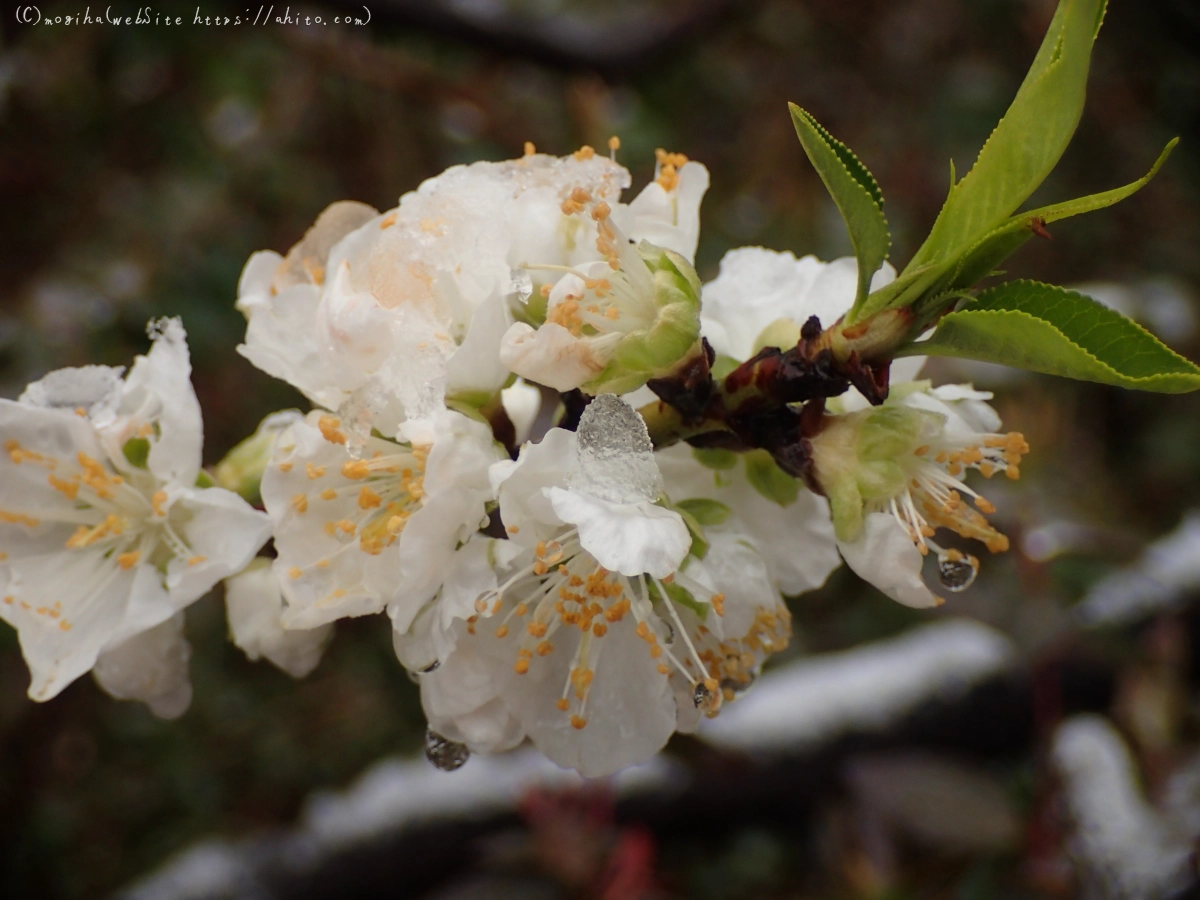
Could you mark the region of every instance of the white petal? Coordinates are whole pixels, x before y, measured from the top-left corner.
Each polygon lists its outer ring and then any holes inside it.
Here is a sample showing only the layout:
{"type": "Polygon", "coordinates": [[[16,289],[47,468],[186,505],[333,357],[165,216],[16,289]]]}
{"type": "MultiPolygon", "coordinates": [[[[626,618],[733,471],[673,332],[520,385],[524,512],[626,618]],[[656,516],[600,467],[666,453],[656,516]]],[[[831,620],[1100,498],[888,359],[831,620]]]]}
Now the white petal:
{"type": "Polygon", "coordinates": [[[500,352],[501,361],[513,372],[531,381],[548,386],[560,391],[569,391],[587,382],[604,369],[606,364],[593,349],[588,339],[576,337],[558,323],[547,322],[535,330],[526,323],[514,323],[503,336],[500,352]]]}
{"type": "Polygon", "coordinates": [[[650,182],[628,206],[629,215],[616,216],[618,226],[636,242],[645,241],[674,251],[693,262],[700,231],[700,204],[710,184],[709,172],[702,164],[690,161],[679,170],[679,183],[674,191],[668,192],[655,181],[650,182]]]}
{"type": "Polygon", "coordinates": [[[890,383],[897,384],[917,380],[922,369],[927,360],[925,356],[911,356],[896,359],[892,361],[890,369],[890,383]]]}
{"type": "Polygon", "coordinates": [[[810,255],[798,260],[789,252],[778,252],[759,247],[744,247],[729,251],[721,261],[718,278],[702,287],[702,332],[712,341],[717,352],[743,361],[752,354],[754,341],[766,326],[782,317],[797,318],[805,313],[804,301],[813,283],[826,265],[810,255]]]}
{"type": "Polygon", "coordinates": [[[184,615],[180,613],[104,652],[97,660],[93,672],[97,681],[104,690],[117,699],[130,699],[144,701],[156,716],[166,719],[175,719],[182,715],[190,705],[192,692],[188,669],[191,649],[183,635],[184,615]]]}
{"type": "Polygon", "coordinates": [[[234,306],[249,319],[253,310],[262,304],[268,302],[272,279],[284,257],[274,251],[267,250],[252,253],[244,267],[238,282],[238,298],[234,306]]]}
{"type": "Polygon", "coordinates": [[[878,512],[866,516],[862,534],[854,542],[839,542],[838,547],[847,563],[859,576],[896,601],[914,608],[927,608],[939,605],[939,601],[927,587],[921,576],[923,558],[899,522],[890,514],[878,512]]]}
{"type": "Polygon", "coordinates": [[[464,743],[474,752],[496,753],[511,749],[520,744],[526,737],[522,723],[500,698],[496,698],[473,711],[451,720],[429,719],[430,726],[449,739],[464,743]]]}
{"type": "Polygon", "coordinates": [[[319,405],[335,408],[343,401],[346,392],[337,387],[337,374],[326,362],[320,351],[316,324],[321,289],[312,284],[298,284],[275,295],[265,294],[253,303],[244,303],[248,319],[245,341],[237,347],[237,351],[263,372],[287,382],[319,405]]]}
{"type": "Polygon", "coordinates": [[[125,571],[99,551],[68,553],[61,551],[7,562],[6,567],[9,578],[0,612],[19,632],[21,647],[32,676],[29,695],[37,701],[49,700],[74,680],[92,668],[100,652],[168,619],[174,612],[156,569],[143,563],[125,571]],[[58,606],[53,616],[46,611],[50,596],[58,606]]]}
{"type": "Polygon", "coordinates": [[[436,420],[437,438],[427,460],[423,484],[425,495],[423,507],[413,514],[400,536],[398,553],[402,575],[395,588],[396,598],[388,608],[395,626],[403,631],[421,606],[434,595],[448,574],[456,548],[475,533],[486,516],[486,503],[493,498],[488,476],[489,467],[502,456],[488,426],[455,412],[446,412],[436,420]]]}
{"type": "Polygon", "coordinates": [[[446,385],[447,395],[471,391],[493,393],[503,386],[510,373],[500,358],[501,340],[512,322],[506,297],[496,291],[485,300],[475,312],[465,338],[447,362],[446,385]]]}
{"type": "Polygon", "coordinates": [[[605,568],[631,577],[645,572],[659,578],[667,577],[677,569],[690,550],[691,535],[679,514],[645,502],[633,504],[616,504],[579,492],[549,487],[548,494],[555,512],[562,520],[578,526],[580,543],[605,568]]]}
{"type": "MultiPolygon", "coordinates": [[[[505,660],[503,698],[519,718],[536,746],[558,765],[574,769],[586,777],[602,777],[649,760],[664,745],[676,726],[676,704],[667,678],[657,671],[657,660],[650,656],[647,644],[637,636],[632,615],[612,624],[604,640],[596,642],[592,666],[595,673],[585,710],[586,728],[573,728],[569,713],[556,708],[568,679],[579,637],[578,629],[564,627],[554,636],[555,650],[546,657],[535,657],[527,676],[515,675],[511,660],[505,660]]],[[[499,644],[490,634],[484,640],[499,644]]]]}
{"type": "Polygon", "coordinates": [[[539,541],[552,539],[564,524],[542,489],[565,485],[574,466],[577,440],[575,433],[558,428],[549,430],[540,442],[522,446],[517,462],[501,461],[489,469],[489,476],[498,501],[502,520],[509,532],[510,538],[525,547],[534,548],[539,541]]]}
{"type": "Polygon", "coordinates": [[[694,567],[703,568],[710,589],[725,595],[724,616],[708,615],[712,625],[720,627],[727,637],[739,638],[749,632],[757,614],[763,610],[772,611],[784,601],[773,583],[765,561],[751,535],[740,530],[741,522],[733,522],[728,525],[705,530],[710,549],[704,559],[686,569],[688,576],[697,577],[694,567]]]}
{"type": "Polygon", "coordinates": [[[114,460],[127,439],[141,435],[144,425],[154,425],[147,465],[150,471],[161,481],[176,481],[185,485],[194,484],[201,464],[202,434],[201,410],[190,380],[191,368],[185,331],[179,318],[161,320],[152,326],[153,344],[148,354],[137,358],[126,380],[123,395],[112,432],[105,431],[105,440],[116,444],[109,451],[114,460]]]}
{"type": "MultiPolygon", "coordinates": [[[[766,327],[780,318],[789,318],[801,325],[811,316],[817,315],[823,327],[829,327],[848,311],[854,300],[857,281],[857,261],[849,257],[824,263],[811,256],[796,259],[791,253],[781,253],[757,247],[745,247],[729,251],[722,261],[718,278],[703,287],[702,332],[711,339],[721,341],[725,346],[713,345],[718,352],[740,360],[747,359],[754,351],[755,341],[766,327]]],[[[895,270],[886,262],[871,280],[872,291],[889,283],[895,278],[895,270]]]]}
{"type": "Polygon", "coordinates": [[[660,401],[658,397],[649,386],[645,385],[631,392],[622,395],[621,399],[632,407],[636,409],[651,403],[660,401]]]}
{"type": "Polygon", "coordinates": [[[257,558],[245,570],[225,580],[225,593],[228,622],[233,641],[252,661],[264,657],[282,670],[297,678],[305,677],[317,666],[333,632],[332,623],[312,629],[284,630],[281,620],[283,600],[278,579],[272,568],[270,559],[257,558]]]}
{"type": "Polygon", "coordinates": [[[750,485],[740,461],[733,469],[717,472],[699,465],[690,447],[678,445],[656,453],[655,457],[662,472],[668,496],[675,502],[691,498],[711,498],[727,505],[749,531],[766,562],[772,578],[782,594],[795,595],[820,587],[840,564],[827,501],[801,486],[795,502],[784,507],[766,498],[750,485]]]}
{"type": "Polygon", "coordinates": [[[332,250],[347,236],[378,217],[379,213],[373,207],[354,201],[336,201],[324,209],[299,242],[293,246],[272,275],[271,286],[280,293],[297,284],[321,284],[328,268],[332,250]]]}
{"type": "Polygon", "coordinates": [[[252,507],[238,495],[220,488],[187,490],[172,506],[168,520],[192,553],[189,558],[175,557],[167,565],[167,585],[175,608],[180,609],[203,595],[222,579],[242,570],[271,536],[271,524],[268,516],[252,507]]]}

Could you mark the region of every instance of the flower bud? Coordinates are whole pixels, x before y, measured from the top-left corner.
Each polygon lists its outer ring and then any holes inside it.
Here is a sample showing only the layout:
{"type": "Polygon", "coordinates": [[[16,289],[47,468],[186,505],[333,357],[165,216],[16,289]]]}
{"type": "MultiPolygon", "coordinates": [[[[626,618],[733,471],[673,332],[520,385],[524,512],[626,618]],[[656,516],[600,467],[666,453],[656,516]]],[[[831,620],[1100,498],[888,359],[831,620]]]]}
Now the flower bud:
{"type": "Polygon", "coordinates": [[[286,410],[269,415],[264,418],[253,435],[237,444],[215,467],[214,475],[217,485],[240,495],[250,503],[260,503],[260,486],[263,474],[273,455],[277,438],[291,425],[303,419],[303,415],[297,410],[286,410]]]}

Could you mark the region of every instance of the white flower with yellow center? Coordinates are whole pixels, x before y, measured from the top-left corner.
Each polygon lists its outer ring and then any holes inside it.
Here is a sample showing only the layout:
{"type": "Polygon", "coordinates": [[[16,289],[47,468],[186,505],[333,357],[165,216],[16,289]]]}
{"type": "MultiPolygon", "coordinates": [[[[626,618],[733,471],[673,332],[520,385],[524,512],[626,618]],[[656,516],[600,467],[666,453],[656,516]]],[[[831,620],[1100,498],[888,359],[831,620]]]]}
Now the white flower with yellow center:
{"type": "Polygon", "coordinates": [[[29,387],[18,402],[0,400],[0,433],[5,437],[0,472],[0,616],[18,629],[22,649],[32,674],[31,698],[46,701],[95,665],[100,683],[114,695],[147,700],[160,714],[179,714],[191,696],[186,684],[186,645],[174,616],[220,580],[244,567],[270,535],[269,519],[223,488],[199,488],[202,433],[200,410],[189,380],[190,366],[184,331],[178,320],[164,320],[152,326],[153,347],[147,356],[139,357],[124,382],[120,370],[97,366],[56,371],[29,387]]]}
{"type": "Polygon", "coordinates": [[[405,443],[370,436],[358,453],[352,454],[339,417],[317,410],[279,437],[274,458],[262,479],[262,498],[273,523],[277,556],[275,567],[288,605],[282,620],[287,628],[311,628],[344,617],[380,612],[387,606],[402,631],[446,576],[455,547],[475,532],[486,517],[485,504],[491,497],[487,468],[503,456],[486,425],[451,411],[443,411],[424,440],[405,443]]]}
{"type": "Polygon", "coordinates": [[[401,420],[435,416],[446,395],[492,393],[501,388],[509,375],[498,359],[499,339],[512,320],[508,300],[525,297],[532,288],[513,273],[514,265],[531,256],[561,265],[581,260],[578,229],[559,208],[573,187],[581,186],[614,204],[630,178],[623,166],[590,152],[559,158],[531,153],[518,160],[455,166],[402,197],[398,207],[380,214],[360,204],[334,204],[286,259],[257,253],[244,274],[240,306],[251,318],[243,353],[264,370],[290,381],[321,405],[338,412],[353,443],[359,443],[374,429],[390,437],[401,420]]]}
{"type": "Polygon", "coordinates": [[[535,272],[562,272],[555,284],[545,283],[540,290],[547,302],[545,320],[536,328],[525,322],[514,323],[504,335],[499,358],[509,369],[525,378],[564,391],[580,387],[590,394],[631,392],[652,378],[665,375],[696,346],[699,336],[699,282],[691,264],[676,252],[644,242],[636,245],[614,224],[609,203],[595,198],[584,188],[576,188],[562,210],[587,217],[596,222],[598,261],[575,267],[529,263],[525,268],[535,272]]]}
{"type": "Polygon", "coordinates": [[[933,550],[937,556],[939,577],[947,590],[958,591],[970,585],[978,570],[978,559],[959,550],[943,548],[932,539],[940,527],[981,542],[993,553],[1007,550],[1010,542],[986,520],[996,507],[962,481],[968,469],[975,469],[987,478],[1001,472],[1010,479],[1020,478],[1020,462],[1030,448],[1019,433],[999,434],[1000,419],[984,401],[992,395],[953,385],[930,389],[926,381],[893,385],[890,398],[883,406],[825,417],[821,431],[810,439],[814,476],[829,499],[839,550],[853,570],[893,598],[912,607],[929,607],[941,603],[921,579],[922,558],[933,550]]]}
{"type": "Polygon", "coordinates": [[[490,553],[491,576],[481,570],[473,588],[491,585],[475,595],[473,610],[462,610],[465,591],[455,603],[458,620],[445,658],[405,659],[428,670],[419,679],[431,729],[485,751],[524,732],[555,762],[596,777],[649,759],[677,728],[694,729],[701,713],[715,713],[725,696],[748,684],[764,654],[786,645],[789,621],[756,550],[743,534],[716,535],[703,561],[687,558],[694,541],[680,514],[658,505],[663,489],[643,422],[631,408],[613,395],[602,395],[586,409],[577,434],[554,429],[538,445],[526,445],[517,461],[493,467],[502,517],[516,553],[490,553]]]}

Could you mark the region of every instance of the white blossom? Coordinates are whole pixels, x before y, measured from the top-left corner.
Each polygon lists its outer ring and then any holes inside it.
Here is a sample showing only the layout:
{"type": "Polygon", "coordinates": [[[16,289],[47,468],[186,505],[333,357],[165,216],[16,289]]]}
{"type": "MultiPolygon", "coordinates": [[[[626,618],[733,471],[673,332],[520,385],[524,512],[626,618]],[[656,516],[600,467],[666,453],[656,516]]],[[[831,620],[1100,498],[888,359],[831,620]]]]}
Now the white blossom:
{"type": "MultiPolygon", "coordinates": [[[[0,616],[18,629],[22,649],[32,674],[31,698],[46,701],[96,664],[99,657],[145,658],[149,667],[158,649],[171,644],[169,627],[144,640],[138,637],[171,619],[221,579],[243,568],[269,536],[269,520],[239,497],[221,488],[199,488],[202,430],[199,406],[189,380],[190,366],[184,330],[178,320],[164,320],[152,326],[153,347],[147,356],[139,357],[123,382],[118,371],[97,367],[59,370],[30,387],[18,402],[0,400],[0,431],[5,437],[0,470],[0,616]]],[[[121,696],[138,697],[172,714],[182,711],[165,700],[163,681],[157,675],[139,683],[139,673],[121,662],[100,679],[121,696]]]]}
{"type": "Polygon", "coordinates": [[[675,252],[644,242],[636,245],[613,221],[610,204],[577,187],[563,210],[578,216],[586,216],[596,222],[596,261],[575,267],[542,264],[525,266],[532,271],[563,272],[555,284],[545,283],[540,292],[547,302],[545,320],[535,328],[527,322],[515,322],[504,335],[499,357],[506,366],[524,378],[564,391],[581,388],[592,394],[604,392],[624,393],[640,387],[650,378],[666,374],[695,347],[699,332],[699,282],[689,262],[675,252]]]}
{"type": "MultiPolygon", "coordinates": [[[[373,427],[390,438],[403,419],[434,416],[446,394],[499,390],[509,374],[498,358],[499,338],[512,320],[508,302],[522,297],[522,289],[512,270],[528,257],[566,265],[578,260],[579,229],[567,223],[560,207],[571,190],[579,187],[614,203],[630,177],[622,167],[595,154],[555,158],[535,153],[518,160],[453,167],[401,198],[397,208],[359,220],[367,208],[355,204],[353,217],[339,211],[337,224],[357,223],[331,244],[319,242],[326,254],[303,271],[312,273],[302,299],[285,304],[296,315],[267,317],[258,331],[253,314],[243,352],[266,371],[290,381],[318,403],[341,414],[350,437],[365,437],[373,427]]],[[[264,293],[269,265],[278,258],[255,255],[243,277],[243,309],[264,293]]],[[[314,227],[314,232],[333,235],[332,214],[341,207],[335,204],[314,227]]],[[[299,244],[288,256],[307,257],[299,244]]],[[[285,305],[279,297],[273,297],[271,310],[285,305]]]]}
{"type": "Polygon", "coordinates": [[[280,436],[273,461],[262,478],[262,496],[273,525],[278,556],[275,565],[287,604],[282,621],[287,628],[310,628],[342,618],[379,612],[388,606],[399,628],[403,631],[446,576],[456,546],[479,527],[491,496],[487,468],[502,455],[486,425],[445,409],[427,433],[408,443],[369,437],[358,456],[352,454],[339,417],[318,410],[280,436]]]}
{"type": "Polygon", "coordinates": [[[1020,461],[1029,449],[1020,433],[999,434],[1000,419],[986,401],[992,395],[955,384],[931,389],[926,381],[894,385],[885,405],[827,417],[820,432],[810,439],[814,475],[829,498],[839,550],[855,572],[897,601],[913,607],[935,606],[942,602],[925,584],[921,576],[923,557],[934,550],[943,584],[950,590],[961,590],[972,582],[980,564],[973,555],[940,546],[933,538],[938,528],[947,528],[962,537],[982,542],[992,553],[1007,550],[1010,542],[986,520],[996,507],[962,480],[971,468],[988,478],[1002,472],[1010,479],[1020,478],[1020,461]]]}
{"type": "Polygon", "coordinates": [[[462,609],[471,592],[460,592],[446,657],[414,659],[403,638],[397,641],[402,658],[423,664],[422,696],[432,729],[483,751],[525,734],[556,763],[596,777],[648,759],[676,729],[694,729],[702,713],[715,714],[724,699],[749,683],[764,655],[787,644],[788,618],[751,536],[731,530],[713,534],[703,561],[690,556],[693,540],[679,514],[657,505],[663,486],[643,423],[628,405],[606,394],[587,407],[577,434],[553,428],[539,444],[525,446],[516,462],[499,462],[492,468],[502,518],[510,538],[472,552],[479,577],[471,610],[462,609]],[[510,545],[501,557],[494,548],[510,545]]]}

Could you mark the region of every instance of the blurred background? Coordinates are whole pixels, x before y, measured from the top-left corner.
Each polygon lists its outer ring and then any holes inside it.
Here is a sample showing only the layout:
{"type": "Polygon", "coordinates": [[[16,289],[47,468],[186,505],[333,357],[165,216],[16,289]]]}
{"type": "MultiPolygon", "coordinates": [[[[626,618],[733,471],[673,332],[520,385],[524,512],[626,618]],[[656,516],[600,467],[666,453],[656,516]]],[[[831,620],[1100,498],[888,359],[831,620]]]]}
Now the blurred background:
{"type": "MultiPolygon", "coordinates": [[[[384,767],[375,797],[398,796],[369,815],[348,805],[354,840],[318,841],[314,813],[384,757],[419,759],[424,727],[415,688],[394,659],[386,620],[345,620],[317,672],[298,684],[265,663],[250,664],[228,640],[219,593],[188,609],[195,700],[184,718],[168,724],[80,679],[50,704],[33,705],[14,631],[0,624],[0,895],[7,897],[397,897],[998,898],[1171,896],[1189,887],[1200,820],[1200,616],[1186,604],[1200,584],[1200,521],[1178,530],[1200,498],[1200,400],[1144,394],[944,361],[929,374],[994,390],[1006,427],[1024,432],[1033,448],[1021,481],[990,492],[1015,549],[985,563],[977,584],[935,613],[907,611],[840,570],[822,590],[791,601],[797,635],[779,670],[798,660],[871,660],[905,646],[909,661],[951,659],[885,714],[845,704],[836,728],[795,725],[796,741],[757,741],[752,715],[735,738],[673,740],[659,773],[627,788],[528,787],[524,776],[474,760],[421,795],[421,769],[384,767]],[[897,645],[950,617],[976,620],[991,662],[976,668],[949,643],[897,645]],[[464,792],[504,784],[503,797],[438,813],[453,778],[464,792]],[[422,819],[404,804],[425,796],[422,819]]],[[[369,26],[200,26],[160,27],[20,26],[10,8],[0,26],[0,392],[10,398],[52,368],[89,363],[126,364],[147,346],[146,319],[181,314],[189,335],[211,464],[271,412],[303,401],[234,353],[245,326],[233,305],[240,268],[255,249],[287,250],[329,202],[350,198],[382,208],[454,163],[519,156],[524,140],[557,155],[618,135],[637,190],[652,177],[655,147],[686,153],[712,171],[696,267],[707,281],[728,249],[749,243],[832,259],[851,250],[843,224],[795,139],[785,101],[800,102],[865,161],[884,189],[898,268],[919,245],[947,192],[950,160],[964,173],[1018,86],[1055,8],[1050,0],[371,0],[369,26]]],[[[1075,285],[1136,318],[1182,354],[1200,359],[1200,9],[1190,0],[1114,0],[1094,56],[1087,110],[1074,142],[1035,204],[1106,189],[1138,178],[1173,135],[1183,144],[1151,186],[1116,208],[1059,224],[1009,262],[1009,275],[1075,285]]],[[[291,15],[367,15],[359,4],[293,5],[291,15]]],[[[253,17],[255,9],[208,0],[200,14],[253,17]]],[[[84,5],[44,3],[42,15],[82,15],[84,5]]]]}

